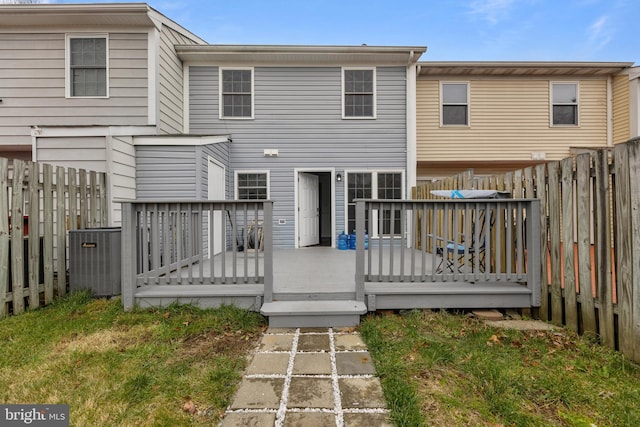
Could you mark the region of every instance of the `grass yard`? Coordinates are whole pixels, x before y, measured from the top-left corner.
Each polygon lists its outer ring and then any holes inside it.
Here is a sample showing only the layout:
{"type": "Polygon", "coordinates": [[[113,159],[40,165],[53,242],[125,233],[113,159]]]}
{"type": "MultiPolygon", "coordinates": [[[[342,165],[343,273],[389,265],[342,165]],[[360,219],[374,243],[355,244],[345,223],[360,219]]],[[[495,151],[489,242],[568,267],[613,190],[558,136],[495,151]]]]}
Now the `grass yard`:
{"type": "Polygon", "coordinates": [[[368,317],[361,325],[361,332],[375,363],[394,422],[398,426],[599,426],[640,426],[640,367],[626,360],[619,354],[584,338],[563,330],[554,332],[504,330],[487,326],[484,322],[462,315],[453,315],[445,312],[414,311],[401,314],[385,314],[368,317]]]}
{"type": "Polygon", "coordinates": [[[70,405],[71,424],[78,426],[117,426],[152,425],[157,426],[216,425],[230,400],[247,362],[246,358],[265,326],[264,320],[259,314],[228,307],[215,310],[202,310],[186,306],[123,313],[121,300],[92,299],[87,293],[76,293],[45,308],[0,320],[0,401],[4,403],[65,403],[70,405]]]}

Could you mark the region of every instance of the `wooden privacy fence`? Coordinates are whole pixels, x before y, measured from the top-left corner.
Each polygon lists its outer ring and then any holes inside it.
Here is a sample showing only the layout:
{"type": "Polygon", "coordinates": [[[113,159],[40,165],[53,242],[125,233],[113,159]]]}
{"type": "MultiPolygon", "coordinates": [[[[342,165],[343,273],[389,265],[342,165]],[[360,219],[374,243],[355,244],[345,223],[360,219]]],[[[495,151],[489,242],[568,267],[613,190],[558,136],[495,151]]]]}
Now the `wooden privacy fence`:
{"type": "Polygon", "coordinates": [[[51,165],[13,160],[11,167],[7,158],[0,158],[0,316],[22,313],[27,308],[32,309],[50,303],[55,296],[65,295],[67,288],[67,251],[68,247],[67,230],[72,229],[94,228],[107,225],[106,174],[82,169],[55,167],[51,165]]]}
{"type": "MultiPolygon", "coordinates": [[[[510,192],[514,198],[540,198],[540,218],[541,250],[540,276],[542,280],[540,318],[569,328],[580,333],[597,335],[603,344],[617,349],[632,360],[640,361],[640,139],[634,139],[609,149],[603,149],[501,175],[468,179],[465,184],[467,189],[491,189],[510,192]]],[[[453,189],[462,181],[451,180],[455,184],[429,183],[413,188],[413,197],[417,199],[435,198],[429,192],[434,189],[453,189]]]]}

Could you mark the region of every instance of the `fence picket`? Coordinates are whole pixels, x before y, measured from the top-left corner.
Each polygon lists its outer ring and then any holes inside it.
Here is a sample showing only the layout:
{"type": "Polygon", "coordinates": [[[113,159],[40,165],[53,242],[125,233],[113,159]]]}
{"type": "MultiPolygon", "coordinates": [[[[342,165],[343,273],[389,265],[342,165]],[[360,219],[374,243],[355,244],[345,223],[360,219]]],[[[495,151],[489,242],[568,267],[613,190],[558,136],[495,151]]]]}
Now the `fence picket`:
{"type": "Polygon", "coordinates": [[[44,292],[44,304],[47,305],[53,301],[54,291],[53,246],[53,240],[54,236],[53,231],[54,222],[53,211],[53,170],[52,166],[48,164],[43,164],[43,200],[44,222],[43,226],[44,230],[43,244],[43,248],[44,292]]]}
{"type": "Polygon", "coordinates": [[[548,199],[547,188],[547,179],[546,164],[540,164],[535,167],[536,183],[536,188],[535,197],[540,198],[540,209],[541,213],[540,218],[541,247],[540,249],[542,262],[541,263],[541,298],[540,315],[542,320],[546,321],[550,320],[549,314],[549,291],[548,268],[549,241],[548,232],[548,224],[547,203],[548,199]]]}
{"type": "Polygon", "coordinates": [[[631,213],[628,196],[629,192],[629,159],[627,153],[627,144],[614,147],[615,192],[617,201],[615,222],[616,226],[616,277],[618,285],[617,301],[618,307],[619,337],[619,349],[626,354],[633,354],[633,305],[632,301],[633,293],[631,255],[632,257],[631,235],[628,231],[631,227],[631,213]]]}
{"type": "Polygon", "coordinates": [[[551,321],[556,324],[562,324],[563,314],[563,298],[562,294],[561,261],[560,224],[561,213],[560,198],[559,175],[559,164],[555,162],[547,164],[548,178],[548,199],[549,221],[549,245],[550,259],[551,281],[550,289],[551,293],[551,321]]]}
{"type": "Polygon", "coordinates": [[[29,212],[28,223],[29,228],[28,239],[28,275],[29,297],[29,308],[35,308],[39,306],[39,287],[40,281],[39,272],[40,258],[42,255],[40,252],[40,234],[39,230],[40,226],[40,196],[38,187],[40,176],[38,163],[29,162],[28,187],[29,212]]]}
{"type": "Polygon", "coordinates": [[[599,303],[599,334],[602,343],[612,348],[615,344],[611,279],[611,241],[609,232],[610,224],[609,181],[608,154],[607,150],[600,150],[595,155],[595,238],[596,286],[599,303]]]}
{"type": "Polygon", "coordinates": [[[8,215],[3,214],[9,211],[9,194],[8,159],[4,158],[0,158],[0,214],[0,242],[0,260],[7,260],[7,262],[0,262],[0,319],[8,314],[8,301],[6,298],[9,288],[10,279],[8,274],[9,256],[9,232],[8,215]]]}
{"type": "MultiPolygon", "coordinates": [[[[630,209],[632,213],[631,218],[631,242],[633,248],[640,248],[640,186],[637,184],[640,183],[640,140],[637,139],[633,142],[627,143],[628,147],[629,168],[630,182],[636,184],[630,187],[629,198],[630,209]]],[[[631,354],[625,354],[636,362],[640,362],[640,291],[637,286],[640,284],[640,252],[637,250],[631,252],[632,277],[630,283],[634,284],[633,287],[633,294],[631,298],[632,306],[632,313],[633,337],[632,342],[633,348],[631,354]]]]}
{"type": "Polygon", "coordinates": [[[566,158],[560,162],[561,169],[562,225],[562,236],[564,289],[565,315],[565,323],[568,328],[576,332],[578,331],[578,315],[576,295],[575,267],[574,252],[574,212],[573,191],[574,187],[573,172],[574,169],[573,158],[566,158]]]}
{"type": "Polygon", "coordinates": [[[24,303],[24,270],[23,266],[24,260],[23,219],[24,194],[23,187],[25,167],[25,162],[18,160],[14,160],[13,165],[13,170],[11,218],[11,263],[12,275],[11,280],[12,286],[13,314],[19,314],[23,312],[25,308],[24,303]]]}
{"type": "Polygon", "coordinates": [[[581,305],[582,332],[592,334],[594,337],[597,333],[596,315],[593,294],[593,287],[591,271],[592,266],[591,251],[591,240],[590,236],[591,222],[590,202],[591,176],[590,178],[591,164],[591,157],[589,153],[585,153],[576,156],[576,180],[577,202],[576,211],[577,227],[578,265],[578,282],[581,305]]]}
{"type": "MultiPolygon", "coordinates": [[[[67,271],[67,265],[66,261],[67,255],[66,246],[67,248],[66,230],[67,218],[65,215],[65,177],[64,168],[58,166],[56,169],[56,243],[58,251],[56,262],[56,270],[58,273],[58,282],[57,289],[59,297],[65,295],[67,291],[67,282],[65,277],[59,273],[63,271],[67,271]]],[[[70,216],[68,221],[73,223],[70,216]]],[[[71,176],[68,180],[71,181],[71,176]]]]}

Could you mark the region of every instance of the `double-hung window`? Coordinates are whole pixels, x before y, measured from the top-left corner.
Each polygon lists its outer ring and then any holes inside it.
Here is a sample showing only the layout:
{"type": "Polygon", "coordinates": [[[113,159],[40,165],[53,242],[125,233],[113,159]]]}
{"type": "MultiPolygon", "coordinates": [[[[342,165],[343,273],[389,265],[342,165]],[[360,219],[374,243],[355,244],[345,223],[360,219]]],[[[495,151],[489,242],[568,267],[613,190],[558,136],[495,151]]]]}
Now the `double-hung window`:
{"type": "Polygon", "coordinates": [[[343,118],[358,119],[366,119],[375,118],[376,114],[376,94],[375,90],[376,84],[376,74],[374,68],[368,68],[364,69],[360,68],[348,69],[346,68],[342,70],[343,74],[343,118]]]}
{"type": "Polygon", "coordinates": [[[269,196],[268,176],[268,172],[236,172],[236,200],[267,200],[269,196]]]}
{"type": "Polygon", "coordinates": [[[83,35],[81,36],[67,35],[67,68],[66,72],[67,88],[67,97],[108,97],[108,39],[106,35],[83,35]]]}
{"type": "MultiPolygon", "coordinates": [[[[403,176],[402,172],[349,172],[347,175],[347,216],[346,223],[348,232],[354,231],[356,226],[355,209],[355,199],[402,199],[403,189],[403,176]]],[[[379,213],[374,211],[374,217],[370,219],[368,215],[368,211],[365,211],[365,229],[371,236],[398,236],[402,234],[401,225],[401,209],[394,210],[393,215],[391,210],[387,209],[379,213]],[[380,218],[382,221],[382,227],[380,227],[380,218]],[[379,215],[383,215],[381,219],[379,215]]]]}
{"type": "Polygon", "coordinates": [[[443,82],[441,85],[441,121],[443,126],[455,125],[462,126],[469,126],[469,85],[465,82],[443,82]]]}
{"type": "Polygon", "coordinates": [[[552,101],[552,125],[578,125],[578,83],[566,83],[551,83],[552,101]]]}
{"type": "Polygon", "coordinates": [[[229,69],[221,68],[220,91],[220,118],[253,119],[253,69],[249,68],[239,68],[229,69]]]}

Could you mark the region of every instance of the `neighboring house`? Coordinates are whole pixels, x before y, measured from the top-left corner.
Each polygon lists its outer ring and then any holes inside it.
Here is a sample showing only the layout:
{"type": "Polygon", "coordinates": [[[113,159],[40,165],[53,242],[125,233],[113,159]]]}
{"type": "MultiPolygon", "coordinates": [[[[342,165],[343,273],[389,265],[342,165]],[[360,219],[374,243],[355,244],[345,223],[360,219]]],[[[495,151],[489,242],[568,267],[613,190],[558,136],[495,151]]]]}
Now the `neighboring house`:
{"type": "MultiPolygon", "coordinates": [[[[237,46],[207,45],[203,46],[177,46],[178,57],[184,62],[187,90],[186,112],[188,128],[186,132],[192,134],[228,134],[233,199],[268,198],[274,202],[274,246],[291,248],[322,244],[334,246],[337,234],[355,230],[355,198],[403,199],[409,197],[415,178],[415,112],[415,62],[427,48],[421,47],[324,46],[237,46]]],[[[383,219],[382,228],[375,217],[367,228],[372,240],[389,233],[389,218],[383,219]]]]}
{"type": "Polygon", "coordinates": [[[638,134],[638,72],[631,69],[632,63],[617,62],[421,62],[417,66],[417,168],[418,180],[426,180],[450,175],[472,167],[478,175],[504,172],[552,160],[559,160],[586,149],[606,148],[638,134]]]}
{"type": "MultiPolygon", "coordinates": [[[[136,198],[135,137],[141,135],[169,135],[182,133],[184,120],[183,103],[183,67],[175,52],[174,45],[205,44],[203,40],[145,4],[42,4],[0,5],[0,12],[0,156],[45,162],[65,166],[108,172],[109,199],[136,198]]],[[[119,224],[119,204],[115,203],[111,207],[110,223],[119,224]]],[[[225,136],[204,141],[211,143],[227,140],[225,136]]],[[[162,137],[161,147],[168,143],[167,137],[162,137]]],[[[193,144],[203,144],[202,138],[197,138],[193,144]]],[[[176,145],[186,142],[184,137],[176,145]]]]}

